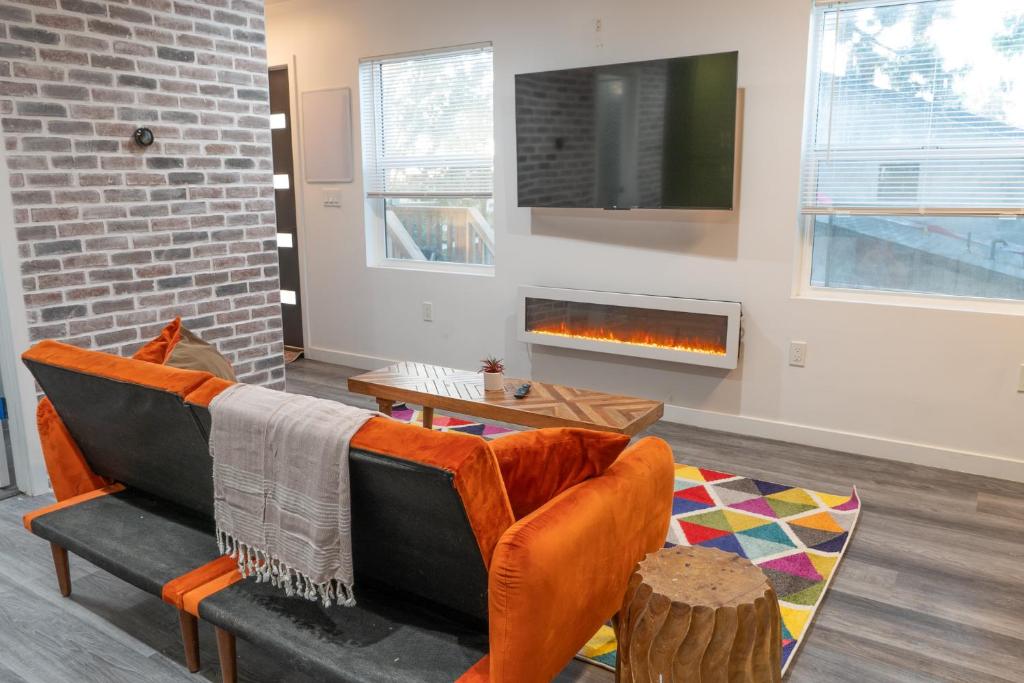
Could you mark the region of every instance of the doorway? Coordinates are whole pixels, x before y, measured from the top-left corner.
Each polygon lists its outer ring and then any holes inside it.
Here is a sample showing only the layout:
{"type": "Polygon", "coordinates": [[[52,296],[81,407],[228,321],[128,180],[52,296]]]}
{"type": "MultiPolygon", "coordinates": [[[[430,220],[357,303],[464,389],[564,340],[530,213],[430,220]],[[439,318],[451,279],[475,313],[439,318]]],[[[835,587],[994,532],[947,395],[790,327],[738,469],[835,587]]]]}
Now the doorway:
{"type": "Polygon", "coordinates": [[[269,91],[277,231],[283,334],[286,361],[291,362],[302,355],[304,346],[296,208],[296,201],[292,137],[293,125],[288,66],[269,68],[269,91]]]}
{"type": "Polygon", "coordinates": [[[0,377],[0,499],[5,498],[4,489],[10,487],[14,490],[12,478],[13,466],[13,454],[8,422],[8,415],[2,377],[0,377]]]}

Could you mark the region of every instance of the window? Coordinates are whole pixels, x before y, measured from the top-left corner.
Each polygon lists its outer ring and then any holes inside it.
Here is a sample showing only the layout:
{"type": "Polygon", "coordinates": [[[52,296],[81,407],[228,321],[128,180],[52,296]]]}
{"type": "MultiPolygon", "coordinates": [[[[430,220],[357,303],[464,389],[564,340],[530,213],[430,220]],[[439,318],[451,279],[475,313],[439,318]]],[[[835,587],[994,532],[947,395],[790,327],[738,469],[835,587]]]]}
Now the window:
{"type": "Polygon", "coordinates": [[[882,2],[819,2],[814,11],[808,110],[803,160],[801,202],[807,248],[808,280],[812,287],[900,291],[932,294],[1024,300],[1024,8],[1018,0],[910,0],[882,2]]]}
{"type": "Polygon", "coordinates": [[[884,163],[880,165],[878,185],[878,201],[887,201],[905,205],[910,205],[917,201],[919,185],[920,164],[914,163],[884,163]]]}
{"type": "Polygon", "coordinates": [[[492,50],[488,44],[469,47],[366,60],[360,66],[363,158],[367,221],[371,236],[371,263],[397,265],[450,264],[442,269],[487,269],[493,265],[494,250],[493,211],[493,95],[492,50]]]}

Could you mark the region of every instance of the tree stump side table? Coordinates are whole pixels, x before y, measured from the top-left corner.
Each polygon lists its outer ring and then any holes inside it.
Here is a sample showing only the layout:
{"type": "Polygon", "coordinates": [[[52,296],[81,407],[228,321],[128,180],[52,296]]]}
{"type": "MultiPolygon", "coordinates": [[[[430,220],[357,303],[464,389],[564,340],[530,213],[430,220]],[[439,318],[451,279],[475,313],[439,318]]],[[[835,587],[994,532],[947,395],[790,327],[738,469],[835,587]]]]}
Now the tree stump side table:
{"type": "Polygon", "coordinates": [[[711,548],[679,546],[650,554],[640,563],[631,578],[616,623],[618,649],[616,683],[779,683],[781,679],[781,650],[780,615],[777,597],[764,573],[749,561],[734,554],[711,548]]]}

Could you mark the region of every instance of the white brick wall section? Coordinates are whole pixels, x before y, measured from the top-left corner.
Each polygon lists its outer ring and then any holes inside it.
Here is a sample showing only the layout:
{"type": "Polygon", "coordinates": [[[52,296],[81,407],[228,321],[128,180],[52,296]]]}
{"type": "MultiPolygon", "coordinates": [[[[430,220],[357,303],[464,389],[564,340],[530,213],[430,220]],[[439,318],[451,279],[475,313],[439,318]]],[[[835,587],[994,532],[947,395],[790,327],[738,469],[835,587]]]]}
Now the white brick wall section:
{"type": "Polygon", "coordinates": [[[283,386],[283,363],[263,3],[247,0],[4,0],[0,5],[0,121],[7,154],[24,293],[32,340],[51,338],[128,356],[152,337],[174,316],[182,315],[185,325],[215,345],[232,361],[241,381],[283,386]],[[144,149],[131,140],[137,126],[151,127],[157,142],[144,149]]]}

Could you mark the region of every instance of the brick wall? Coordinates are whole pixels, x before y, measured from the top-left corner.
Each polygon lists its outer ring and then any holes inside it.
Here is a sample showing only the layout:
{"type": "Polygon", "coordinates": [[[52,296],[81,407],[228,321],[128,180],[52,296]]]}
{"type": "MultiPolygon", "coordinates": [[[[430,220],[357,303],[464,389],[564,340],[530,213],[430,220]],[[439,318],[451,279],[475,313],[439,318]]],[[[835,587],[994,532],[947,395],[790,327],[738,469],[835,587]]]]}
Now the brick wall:
{"type": "Polygon", "coordinates": [[[31,339],[53,338],[126,355],[156,335],[174,315],[231,359],[241,380],[274,385],[284,382],[262,1],[242,0],[3,0],[0,4],[0,118],[10,176],[16,233],[31,339]],[[135,144],[131,135],[138,125],[152,128],[157,141],[146,149],[135,144]]]}

